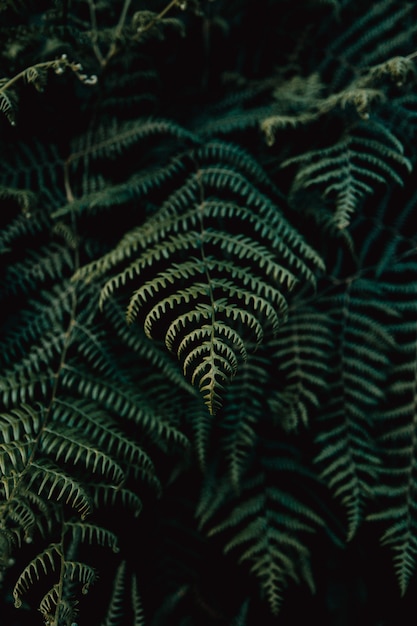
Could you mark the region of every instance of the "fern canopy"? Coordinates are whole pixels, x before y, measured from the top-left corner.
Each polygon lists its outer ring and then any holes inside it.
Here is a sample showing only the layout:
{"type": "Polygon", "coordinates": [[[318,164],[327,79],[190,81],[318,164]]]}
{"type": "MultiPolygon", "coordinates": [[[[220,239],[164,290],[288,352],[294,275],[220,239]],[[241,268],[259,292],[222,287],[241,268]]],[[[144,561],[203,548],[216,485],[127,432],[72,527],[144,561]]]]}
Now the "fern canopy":
{"type": "Polygon", "coordinates": [[[399,626],[415,613],[417,543],[416,407],[417,195],[413,173],[417,156],[417,4],[405,1],[357,2],[350,0],[249,1],[197,0],[30,2],[0,0],[0,575],[1,620],[9,625],[82,626],[282,625],[304,623],[306,614],[319,623],[399,626]]]}
{"type": "Polygon", "coordinates": [[[111,251],[98,260],[79,269],[75,277],[90,281],[114,273],[103,285],[101,295],[101,305],[119,289],[140,284],[132,293],[127,309],[127,319],[130,324],[141,316],[146,336],[164,341],[167,347],[181,362],[184,374],[193,384],[198,386],[210,413],[214,414],[221,405],[223,388],[236,374],[239,363],[247,359],[247,349],[258,344],[267,336],[275,334],[286,317],[290,293],[298,283],[315,285],[315,269],[323,268],[323,261],[286,219],[276,199],[263,192],[266,176],[249,155],[232,144],[215,142],[185,153],[181,168],[176,157],[176,168],[184,170],[176,189],[142,225],[128,232],[111,251]],[[211,162],[215,156],[217,161],[215,167],[211,162]]]}

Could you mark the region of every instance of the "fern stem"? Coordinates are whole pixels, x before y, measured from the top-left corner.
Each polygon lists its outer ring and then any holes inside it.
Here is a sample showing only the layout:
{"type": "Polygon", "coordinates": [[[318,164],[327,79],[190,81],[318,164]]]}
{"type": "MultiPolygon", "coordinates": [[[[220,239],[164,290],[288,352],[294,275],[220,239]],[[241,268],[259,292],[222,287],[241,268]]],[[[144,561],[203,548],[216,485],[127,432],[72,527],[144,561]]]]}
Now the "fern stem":
{"type": "Polygon", "coordinates": [[[115,34],[115,42],[117,42],[121,35],[127,16],[128,11],[131,3],[131,0],[125,0],[116,29],[115,34]]]}
{"type": "Polygon", "coordinates": [[[171,2],[152,20],[144,27],[143,28],[141,32],[145,32],[150,29],[161,19],[174,7],[179,5],[179,0],[171,0],[171,2]]]}
{"type": "Polygon", "coordinates": [[[36,76],[39,70],[47,70],[52,68],[58,74],[62,74],[66,68],[71,69],[81,81],[87,84],[93,84],[97,77],[89,77],[86,75],[80,73],[82,66],[78,63],[69,61],[64,53],[59,59],[55,59],[52,61],[41,62],[26,68],[4,83],[0,88],[0,96],[13,86],[17,82],[22,79],[27,78],[29,82],[37,82],[32,78],[30,78],[31,74],[36,76]]]}
{"type": "Polygon", "coordinates": [[[88,0],[89,9],[90,13],[92,43],[93,51],[101,67],[105,66],[105,60],[103,55],[99,47],[98,42],[98,26],[97,22],[96,9],[94,0],[88,0]]]}
{"type": "Polygon", "coordinates": [[[57,60],[38,63],[23,70],[10,79],[0,87],[0,95],[4,93],[14,84],[25,77],[29,70],[48,69],[55,66],[55,68],[62,67],[63,64],[68,65],[70,64],[66,60],[61,58],[59,61],[57,60]]]}
{"type": "MultiPolygon", "coordinates": [[[[119,49],[119,43],[121,36],[127,17],[131,2],[131,0],[125,0],[115,32],[114,37],[106,57],[103,57],[97,43],[97,27],[94,2],[89,0],[90,10],[92,18],[92,23],[93,31],[96,35],[93,44],[93,48],[102,68],[106,67],[111,58],[116,55],[119,49]]],[[[170,11],[174,6],[179,5],[179,0],[171,0],[171,2],[143,28],[142,32],[145,32],[150,29],[170,11]]]]}
{"type": "MultiPolygon", "coordinates": [[[[208,293],[211,309],[211,322],[210,345],[210,358],[214,365],[215,357],[215,353],[214,349],[215,339],[216,311],[215,300],[210,272],[204,246],[204,236],[205,232],[204,219],[204,214],[205,196],[203,183],[202,181],[201,170],[199,167],[196,177],[200,194],[198,212],[200,224],[201,242],[201,246],[200,251],[207,283],[208,293]]],[[[215,413],[214,406],[208,406],[210,414],[215,413]]],[[[211,383],[211,392],[213,392],[213,387],[215,382],[214,379],[211,383]]]]}
{"type": "Polygon", "coordinates": [[[60,507],[61,527],[61,535],[59,544],[57,544],[57,549],[59,556],[59,578],[57,586],[57,601],[55,607],[55,614],[52,616],[48,616],[49,619],[54,621],[50,621],[50,626],[59,626],[59,608],[63,597],[64,587],[65,562],[64,551],[64,528],[62,510],[62,506],[60,507]]]}
{"type": "Polygon", "coordinates": [[[113,56],[117,53],[119,48],[118,46],[121,36],[126,20],[128,12],[131,2],[131,0],[125,0],[120,16],[118,23],[115,29],[115,34],[112,42],[108,52],[106,56],[101,63],[102,67],[105,67],[113,56]]]}

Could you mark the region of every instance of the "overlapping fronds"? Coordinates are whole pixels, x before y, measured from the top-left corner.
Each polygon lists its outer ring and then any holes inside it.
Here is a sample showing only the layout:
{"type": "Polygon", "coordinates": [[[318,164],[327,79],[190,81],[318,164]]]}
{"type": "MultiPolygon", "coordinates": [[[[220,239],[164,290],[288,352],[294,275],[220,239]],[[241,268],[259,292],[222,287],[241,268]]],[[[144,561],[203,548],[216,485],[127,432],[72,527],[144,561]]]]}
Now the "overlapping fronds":
{"type": "Polygon", "coordinates": [[[388,292],[388,287],[366,279],[350,280],[344,289],[342,289],[326,300],[326,308],[331,319],[330,326],[335,325],[336,346],[328,357],[333,373],[329,381],[328,399],[321,408],[316,439],[318,450],[316,460],[323,478],[346,509],[347,519],[347,536],[350,540],[356,533],[363,520],[365,509],[376,483],[380,460],[375,438],[375,432],[377,416],[385,400],[385,393],[392,351],[394,344],[388,323],[390,319],[398,317],[394,308],[389,309],[385,303],[388,292]]]}
{"type": "MultiPolygon", "coordinates": [[[[180,0],[30,3],[0,0],[0,153],[0,539],[1,619],[13,626],[12,604],[34,610],[47,626],[70,626],[87,621],[93,626],[174,626],[302,623],[306,612],[318,622],[381,621],[381,593],[372,616],[375,568],[388,546],[401,594],[413,604],[417,552],[416,443],[416,195],[412,173],[416,158],[417,6],[413,2],[330,0],[243,2],[180,0]],[[353,553],[355,585],[341,571],[353,553]]],[[[397,592],[384,585],[387,602],[397,592]]],[[[406,622],[398,608],[394,623],[406,622]]]]}
{"type": "Polygon", "coordinates": [[[248,346],[260,343],[266,333],[275,333],[286,315],[289,294],[299,281],[315,284],[314,269],[322,267],[322,261],[284,217],[281,207],[260,189],[268,186],[268,179],[248,155],[232,146],[215,143],[185,155],[191,165],[182,183],[162,204],[159,210],[141,225],[128,232],[111,252],[77,272],[76,277],[91,280],[119,269],[104,285],[101,296],[102,305],[116,290],[127,285],[132,289],[138,280],[143,284],[133,292],[127,310],[127,319],[131,323],[140,315],[147,337],[164,340],[167,347],[181,362],[185,376],[199,388],[211,414],[219,409],[224,386],[236,373],[240,361],[246,360],[248,346]],[[219,162],[215,166],[210,164],[215,154],[219,162]]]}
{"type": "Polygon", "coordinates": [[[378,184],[396,183],[402,185],[407,172],[411,171],[411,163],[404,155],[403,144],[382,123],[366,121],[355,124],[343,134],[339,141],[329,146],[308,152],[284,161],[283,166],[298,165],[298,170],[293,182],[291,193],[296,203],[297,193],[316,187],[320,190],[324,199],[334,204],[334,215],[332,220],[338,229],[346,228],[349,224],[352,216],[364,197],[372,194],[378,184]]]}
{"type": "Polygon", "coordinates": [[[306,583],[314,592],[314,577],[311,570],[310,552],[305,538],[311,533],[316,533],[328,523],[325,511],[315,510],[314,505],[306,496],[317,480],[314,474],[299,462],[291,447],[275,444],[266,447],[259,463],[255,463],[242,482],[241,496],[236,497],[228,480],[214,481],[209,473],[197,511],[200,523],[209,536],[224,535],[224,552],[233,554],[259,581],[260,587],[274,614],[279,613],[283,593],[290,580],[306,583]]]}
{"type": "MultiPolygon", "coordinates": [[[[113,532],[89,520],[97,509],[124,506],[136,516],[142,509],[142,500],[134,484],[140,484],[146,492],[160,493],[161,485],[155,465],[146,447],[188,446],[187,436],[178,429],[179,419],[169,406],[154,402],[151,386],[137,388],[129,357],[121,369],[117,343],[107,331],[114,326],[117,337],[117,316],[97,317],[97,288],[77,285],[68,280],[77,266],[79,240],[73,230],[73,224],[54,224],[48,215],[50,206],[60,206],[63,198],[59,187],[61,162],[33,164],[37,147],[26,152],[39,192],[37,201],[31,198],[34,214],[28,217],[25,202],[14,202],[18,194],[3,193],[3,203],[11,202],[8,213],[6,262],[1,299],[10,304],[6,335],[2,338],[1,365],[0,465],[1,479],[0,507],[3,533],[0,559],[2,571],[10,567],[12,553],[19,545],[36,541],[46,544],[61,532],[63,544],[52,544],[22,568],[14,593],[16,607],[21,603],[21,598],[41,577],[57,580],[38,605],[46,623],[73,623],[76,613],[76,600],[67,595],[62,584],[63,579],[78,583],[78,592],[86,592],[96,576],[91,566],[70,556],[69,543],[95,545],[117,549],[117,537],[113,532]],[[53,185],[43,178],[43,171],[54,172],[53,185]],[[58,187],[54,194],[42,193],[43,186],[58,187]],[[141,434],[132,438],[132,427],[141,434]],[[30,250],[22,255],[23,246],[30,250]]],[[[2,173],[6,182],[16,184],[14,170],[2,173]]],[[[150,361],[143,341],[138,343],[142,350],[143,363],[150,361]]],[[[154,364],[163,369],[164,361],[153,354],[154,364]]],[[[134,341],[127,350],[132,355],[137,347],[134,341]]]]}
{"type": "Polygon", "coordinates": [[[317,307],[301,302],[293,305],[287,322],[278,332],[274,340],[269,343],[270,363],[272,371],[270,383],[271,388],[268,398],[268,405],[276,421],[287,431],[297,430],[301,426],[308,427],[312,413],[320,404],[328,387],[335,339],[332,333],[329,312],[317,307]]]}
{"type": "Polygon", "coordinates": [[[393,264],[383,275],[390,289],[390,301],[396,304],[401,316],[391,328],[398,342],[399,348],[392,368],[386,400],[380,412],[379,444],[382,462],[377,475],[378,480],[374,490],[378,501],[374,511],[369,515],[369,519],[381,521],[383,525],[382,544],[392,548],[394,566],[401,593],[405,594],[416,567],[417,547],[415,536],[417,526],[415,481],[416,455],[415,426],[416,422],[415,395],[417,381],[415,372],[416,354],[416,298],[415,279],[417,267],[414,254],[393,264]]]}

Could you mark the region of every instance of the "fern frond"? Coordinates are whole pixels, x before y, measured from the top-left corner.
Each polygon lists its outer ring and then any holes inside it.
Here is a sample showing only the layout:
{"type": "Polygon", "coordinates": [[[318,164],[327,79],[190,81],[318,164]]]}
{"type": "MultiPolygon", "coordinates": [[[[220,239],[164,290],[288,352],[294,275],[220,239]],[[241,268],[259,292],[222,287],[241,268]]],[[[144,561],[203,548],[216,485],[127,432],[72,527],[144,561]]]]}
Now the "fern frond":
{"type": "Polygon", "coordinates": [[[132,576],[131,583],[131,593],[133,613],[133,622],[132,626],[145,626],[145,615],[142,602],[142,599],[140,595],[137,581],[136,576],[132,576]]]}
{"type": "Polygon", "coordinates": [[[406,173],[412,171],[411,162],[404,155],[402,143],[385,127],[380,122],[358,122],[345,133],[337,143],[327,148],[311,151],[285,161],[281,166],[298,165],[299,168],[294,180],[291,192],[296,203],[297,192],[318,186],[324,199],[328,198],[334,203],[335,211],[333,220],[338,229],[343,229],[349,225],[352,215],[358,209],[361,199],[373,193],[377,185],[393,182],[403,186],[406,173]]]}
{"type": "Polygon", "coordinates": [[[87,593],[89,588],[95,581],[97,576],[95,570],[91,567],[85,564],[78,561],[64,561],[64,569],[63,576],[82,585],[82,592],[83,594],[87,593]]]}
{"type": "Polygon", "coordinates": [[[37,512],[33,510],[33,508],[26,498],[20,497],[19,499],[15,499],[12,501],[8,500],[7,516],[15,523],[17,528],[19,528],[23,535],[26,542],[29,543],[32,539],[34,531],[37,525],[37,512]]]}
{"type": "Polygon", "coordinates": [[[44,427],[42,431],[42,438],[40,447],[40,451],[51,457],[57,462],[61,461],[75,465],[79,463],[83,465],[85,469],[110,479],[116,486],[121,484],[125,478],[125,474],[121,466],[112,458],[107,454],[100,450],[90,441],[81,437],[77,429],[67,429],[61,424],[58,431],[50,427],[44,427]]]}
{"type": "Polygon", "coordinates": [[[30,204],[30,211],[20,212],[9,223],[5,224],[0,232],[0,242],[2,253],[10,252],[18,248],[25,236],[39,234],[44,233],[50,226],[49,217],[37,209],[35,198],[27,199],[30,204]],[[32,208],[35,213],[32,213],[32,208]]]}
{"type": "Polygon", "coordinates": [[[38,461],[32,461],[31,466],[31,473],[28,480],[28,489],[35,489],[38,494],[43,495],[48,499],[52,498],[57,501],[62,501],[77,510],[83,520],[91,511],[91,498],[81,482],[77,481],[70,475],[54,464],[49,460],[43,459],[38,461]]]}
{"type": "Polygon", "coordinates": [[[4,580],[3,579],[4,573],[7,568],[10,567],[13,551],[17,544],[19,546],[19,535],[5,527],[0,529],[0,581],[4,580]]]}
{"type": "Polygon", "coordinates": [[[116,158],[141,141],[156,136],[166,135],[195,144],[199,142],[196,136],[171,120],[167,119],[154,119],[146,118],[126,121],[122,123],[118,120],[113,120],[111,124],[102,126],[90,133],[81,136],[73,141],[73,148],[69,161],[72,167],[84,161],[105,157],[111,159],[116,158]]]}
{"type": "Polygon", "coordinates": [[[289,482],[302,485],[305,490],[308,483],[316,481],[315,475],[293,459],[291,448],[271,446],[271,450],[264,454],[260,468],[247,474],[242,482],[240,495],[237,499],[227,481],[223,481],[211,491],[210,486],[200,502],[197,512],[201,524],[208,527],[208,536],[226,534],[224,549],[226,553],[237,553],[239,562],[248,564],[250,570],[258,579],[262,593],[267,599],[272,612],[278,614],[281,604],[283,591],[291,580],[297,583],[304,581],[314,590],[314,583],[311,570],[309,551],[303,538],[305,534],[313,533],[327,524],[322,513],[316,511],[305,501],[283,486],[289,482]]]}
{"type": "Polygon", "coordinates": [[[308,426],[312,411],[320,405],[320,399],[328,383],[328,377],[330,370],[330,356],[334,349],[334,339],[331,332],[330,320],[327,314],[312,306],[301,303],[290,309],[287,322],[278,331],[275,338],[269,343],[271,357],[271,365],[276,376],[271,380],[272,388],[268,396],[268,404],[273,416],[282,426],[287,431],[296,430],[300,424],[308,426]]]}
{"type": "Polygon", "coordinates": [[[163,439],[168,438],[182,446],[187,447],[189,443],[185,435],[160,415],[156,415],[152,407],[148,406],[143,397],[129,384],[122,386],[110,380],[100,379],[88,372],[67,364],[63,372],[62,379],[63,384],[68,391],[75,390],[85,398],[97,402],[106,409],[119,413],[121,417],[139,424],[157,440],[159,436],[163,439]]]}
{"type": "MultiPolygon", "coordinates": [[[[117,482],[123,480],[124,472],[119,464],[132,468],[132,472],[136,477],[140,474],[143,478],[154,479],[155,469],[153,462],[142,447],[136,442],[126,437],[125,433],[117,427],[110,415],[104,411],[99,411],[95,402],[77,401],[61,398],[56,401],[53,417],[55,424],[54,428],[60,431],[54,446],[58,445],[60,435],[64,436],[67,427],[70,441],[72,432],[74,436],[75,450],[71,451],[71,445],[61,444],[58,449],[60,457],[65,453],[64,460],[69,460],[73,463],[77,463],[77,457],[85,454],[100,455],[106,452],[102,459],[95,458],[92,467],[92,471],[99,471],[103,477],[113,475],[113,480],[118,476],[117,482]],[[105,456],[114,454],[114,460],[105,456]],[[79,438],[79,432],[83,432],[83,437],[79,438]],[[89,451],[89,447],[93,448],[93,452],[89,451]]],[[[85,459],[86,467],[92,463],[85,459]]],[[[54,458],[59,458],[57,453],[54,458]]]]}
{"type": "Polygon", "coordinates": [[[236,493],[240,492],[242,481],[250,464],[250,458],[258,442],[257,428],[265,412],[265,400],[263,391],[267,386],[267,370],[269,363],[266,357],[256,353],[249,356],[248,360],[241,365],[231,385],[227,388],[225,396],[225,407],[219,416],[220,432],[220,446],[226,465],[226,470],[229,476],[230,483],[236,493]]]}
{"type": "Polygon", "coordinates": [[[376,483],[380,463],[375,440],[376,417],[384,401],[384,387],[387,380],[393,342],[389,326],[382,322],[389,320],[390,310],[387,306],[384,286],[369,280],[360,278],[350,282],[340,294],[335,294],[333,299],[327,301],[329,313],[337,325],[336,356],[331,360],[333,372],[338,374],[329,380],[328,402],[322,407],[317,419],[320,426],[315,438],[320,450],[315,458],[323,479],[345,507],[348,520],[347,538],[352,539],[363,521],[365,507],[371,496],[376,483]]]}
{"type": "Polygon", "coordinates": [[[336,72],[333,67],[332,83],[335,88],[345,84],[352,75],[353,68],[358,67],[368,68],[375,63],[380,63],[395,55],[401,54],[401,49],[410,38],[414,27],[412,13],[412,5],[396,5],[390,0],[384,0],[365,12],[351,23],[339,36],[334,38],[326,50],[326,54],[318,68],[320,74],[327,73],[336,60],[343,58],[345,63],[338,63],[336,72]],[[361,34],[366,32],[366,38],[361,34]]]}
{"type": "Polygon", "coordinates": [[[9,78],[0,78],[0,113],[4,114],[7,119],[12,126],[16,126],[16,119],[15,114],[18,100],[17,95],[13,89],[2,89],[9,82],[9,78]]]}
{"type": "Polygon", "coordinates": [[[121,626],[122,623],[126,623],[126,616],[128,612],[127,604],[129,603],[127,596],[129,596],[131,607],[129,606],[133,614],[132,626],[144,626],[145,622],[143,608],[135,575],[129,576],[130,580],[128,580],[128,575],[126,571],[126,561],[121,561],[117,568],[114,579],[111,596],[104,621],[102,621],[101,626],[121,626]],[[130,588],[127,586],[130,581],[130,588]]]}
{"type": "Polygon", "coordinates": [[[125,603],[126,581],[126,561],[121,561],[116,570],[112,587],[112,591],[105,618],[101,625],[102,626],[120,626],[122,620],[125,614],[125,603]]]}
{"type": "Polygon", "coordinates": [[[36,396],[39,391],[45,393],[52,388],[53,382],[53,371],[54,359],[59,353],[59,349],[62,345],[63,337],[58,337],[51,335],[41,340],[43,345],[39,346],[35,345],[31,351],[21,362],[17,362],[14,369],[17,371],[6,371],[6,376],[0,380],[0,391],[4,405],[7,407],[15,405],[19,401],[26,404],[35,400],[36,396]],[[47,361],[51,359],[52,363],[47,361]]]}
{"type": "Polygon", "coordinates": [[[59,584],[55,584],[44,596],[39,604],[39,610],[45,621],[45,623],[51,622],[53,620],[58,623],[69,624],[74,623],[78,613],[77,606],[77,601],[63,598],[61,592],[59,584]]]}
{"type": "Polygon", "coordinates": [[[8,187],[0,186],[0,200],[4,202],[9,202],[16,203],[20,208],[24,215],[29,216],[32,208],[35,204],[36,199],[36,195],[32,191],[23,189],[16,189],[12,187],[8,187]]]}
{"type": "Polygon", "coordinates": [[[322,261],[284,217],[277,204],[245,176],[250,176],[265,189],[271,189],[266,177],[247,155],[234,147],[219,143],[199,148],[190,156],[199,158],[199,171],[189,173],[183,185],[175,190],[162,205],[160,209],[141,226],[129,231],[112,251],[77,272],[75,279],[96,279],[128,263],[106,282],[101,293],[101,305],[117,290],[123,288],[154,267],[160,268],[132,294],[127,310],[127,318],[130,323],[143,312],[144,332],[150,337],[161,337],[181,362],[187,379],[200,388],[210,412],[215,413],[221,405],[222,389],[235,374],[240,359],[246,356],[246,347],[251,341],[260,342],[268,325],[274,333],[286,315],[288,294],[300,280],[314,285],[317,268],[322,268],[322,261]],[[213,166],[211,162],[217,154],[224,159],[224,164],[213,166]],[[253,232],[251,236],[241,234],[248,229],[253,232]],[[241,160],[243,174],[236,169],[241,160]]]}
{"type": "MultiPolygon", "coordinates": [[[[417,96],[417,6],[409,0],[358,3],[351,0],[268,1],[257,13],[254,1],[164,0],[153,3],[72,0],[42,3],[0,0],[0,58],[14,78],[0,80],[1,165],[0,170],[0,318],[0,581],[3,585],[1,619],[10,624],[9,603],[31,605],[39,593],[39,619],[49,626],[99,623],[103,626],[192,626],[218,623],[240,626],[291,619],[294,603],[317,587],[319,598],[307,607],[327,613],[336,622],[361,620],[360,609],[372,614],[375,584],[371,565],[361,570],[359,588],[342,565],[380,562],[376,545],[362,545],[376,528],[383,546],[391,551],[401,594],[412,587],[417,556],[417,381],[416,187],[409,173],[416,162],[417,96]],[[80,82],[54,77],[45,93],[39,93],[51,68],[60,73],[71,68],[80,82]],[[98,593],[77,602],[103,576],[105,599],[98,593]],[[93,67],[100,71],[98,90],[84,87],[93,67]],[[335,589],[344,587],[334,616],[335,589]],[[330,588],[327,582],[337,560],[337,573],[330,588]],[[288,615],[278,614],[288,598],[288,615]]],[[[395,615],[401,623],[403,606],[395,596],[395,615]]]]}
{"type": "Polygon", "coordinates": [[[53,280],[64,275],[66,273],[72,272],[74,268],[73,254],[65,247],[53,244],[47,248],[41,248],[35,252],[33,251],[28,251],[25,258],[21,263],[17,263],[10,267],[6,273],[3,284],[0,284],[1,289],[6,297],[18,293],[23,295],[31,290],[38,284],[46,283],[49,280],[53,280]]]}
{"type": "MultiPolygon", "coordinates": [[[[52,329],[58,334],[63,327],[65,320],[70,313],[72,305],[72,288],[68,289],[67,285],[62,283],[53,287],[47,292],[42,291],[37,298],[30,298],[26,306],[21,308],[17,324],[10,327],[8,334],[0,344],[0,351],[3,362],[3,367],[8,368],[24,357],[33,345],[41,345],[52,329]]],[[[15,365],[15,371],[21,369],[15,365]]]]}
{"type": "Polygon", "coordinates": [[[150,364],[152,369],[162,373],[163,379],[170,383],[170,387],[174,386],[177,391],[182,390],[191,397],[195,395],[194,390],[184,378],[181,374],[172,358],[159,346],[148,339],[140,326],[130,326],[126,324],[126,317],[125,312],[119,303],[112,299],[106,301],[104,313],[119,341],[136,355],[138,359],[142,360],[150,364]]]}
{"type": "Polygon", "coordinates": [[[36,196],[38,207],[52,209],[63,204],[65,200],[64,183],[63,158],[56,144],[52,142],[46,142],[35,140],[32,142],[20,143],[16,146],[10,147],[11,158],[4,161],[0,179],[2,185],[17,189],[28,190],[36,196]]]}
{"type": "Polygon", "coordinates": [[[89,177],[84,183],[84,187],[88,187],[81,196],[70,203],[66,203],[56,208],[52,215],[53,219],[61,219],[73,212],[80,216],[84,214],[93,215],[107,209],[130,207],[131,203],[147,197],[167,185],[174,185],[178,177],[182,175],[186,168],[184,163],[180,159],[175,159],[167,165],[151,167],[135,172],[121,183],[112,184],[108,181],[101,181],[93,186],[93,181],[89,177]]]}
{"type": "Polygon", "coordinates": [[[126,583],[126,561],[121,561],[117,568],[114,578],[110,600],[108,605],[105,619],[101,624],[101,626],[119,626],[125,614],[125,600],[124,596],[126,583]]]}
{"type": "Polygon", "coordinates": [[[22,471],[31,455],[32,442],[28,441],[28,442],[13,441],[5,444],[0,442],[0,471],[3,476],[8,476],[14,471],[22,471]]]}
{"type": "Polygon", "coordinates": [[[10,412],[0,414],[0,429],[1,441],[6,444],[12,442],[17,442],[25,438],[33,438],[39,427],[41,422],[41,416],[40,412],[35,410],[32,406],[23,403],[18,407],[12,408],[10,412]]]}
{"type": "Polygon", "coordinates": [[[13,596],[16,608],[20,606],[22,602],[21,598],[32,586],[34,582],[39,581],[42,576],[55,571],[62,556],[59,547],[55,544],[51,544],[34,558],[23,570],[15,584],[13,591],[13,596]]]}
{"type": "MultiPolygon", "coordinates": [[[[124,508],[131,510],[135,518],[139,516],[143,508],[142,500],[136,492],[123,486],[115,490],[112,484],[96,483],[90,484],[91,496],[95,508],[102,506],[109,507],[119,507],[121,503],[124,508]]],[[[151,484],[158,497],[161,495],[162,489],[161,483],[155,475],[151,484]]]]}
{"type": "Polygon", "coordinates": [[[414,255],[409,258],[398,260],[385,270],[381,278],[390,288],[390,300],[402,315],[392,323],[391,328],[399,348],[392,369],[392,376],[384,405],[380,412],[383,428],[378,439],[382,458],[382,463],[378,470],[377,482],[373,490],[378,502],[367,519],[381,522],[383,531],[381,542],[392,549],[394,567],[401,594],[405,594],[416,568],[417,554],[416,529],[417,527],[415,481],[416,456],[417,454],[415,432],[416,417],[415,400],[417,379],[415,375],[417,318],[415,279],[417,266],[414,255]],[[409,276],[409,280],[402,282],[399,277],[409,276]]]}

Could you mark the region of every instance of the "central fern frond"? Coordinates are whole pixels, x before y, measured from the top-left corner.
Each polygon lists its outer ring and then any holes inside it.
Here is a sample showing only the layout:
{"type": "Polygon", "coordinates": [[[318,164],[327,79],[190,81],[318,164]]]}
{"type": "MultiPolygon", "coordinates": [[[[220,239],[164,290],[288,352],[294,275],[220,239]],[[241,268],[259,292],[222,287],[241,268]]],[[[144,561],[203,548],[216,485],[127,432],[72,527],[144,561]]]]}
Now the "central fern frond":
{"type": "Polygon", "coordinates": [[[146,335],[150,338],[164,341],[167,347],[181,362],[184,375],[200,389],[210,413],[214,414],[221,405],[221,396],[224,386],[234,376],[241,361],[246,359],[248,349],[253,349],[267,335],[274,335],[286,317],[289,295],[298,283],[314,285],[316,269],[322,268],[322,261],[283,215],[283,200],[267,192],[267,177],[245,152],[229,144],[216,142],[193,150],[184,157],[184,163],[189,163],[183,182],[142,225],[130,230],[111,252],[77,272],[76,277],[90,280],[113,269],[113,274],[103,286],[101,296],[102,304],[118,289],[128,283],[130,287],[140,283],[131,296],[127,309],[128,323],[141,318],[146,335]],[[216,166],[211,165],[214,153],[220,161],[216,166]]]}

